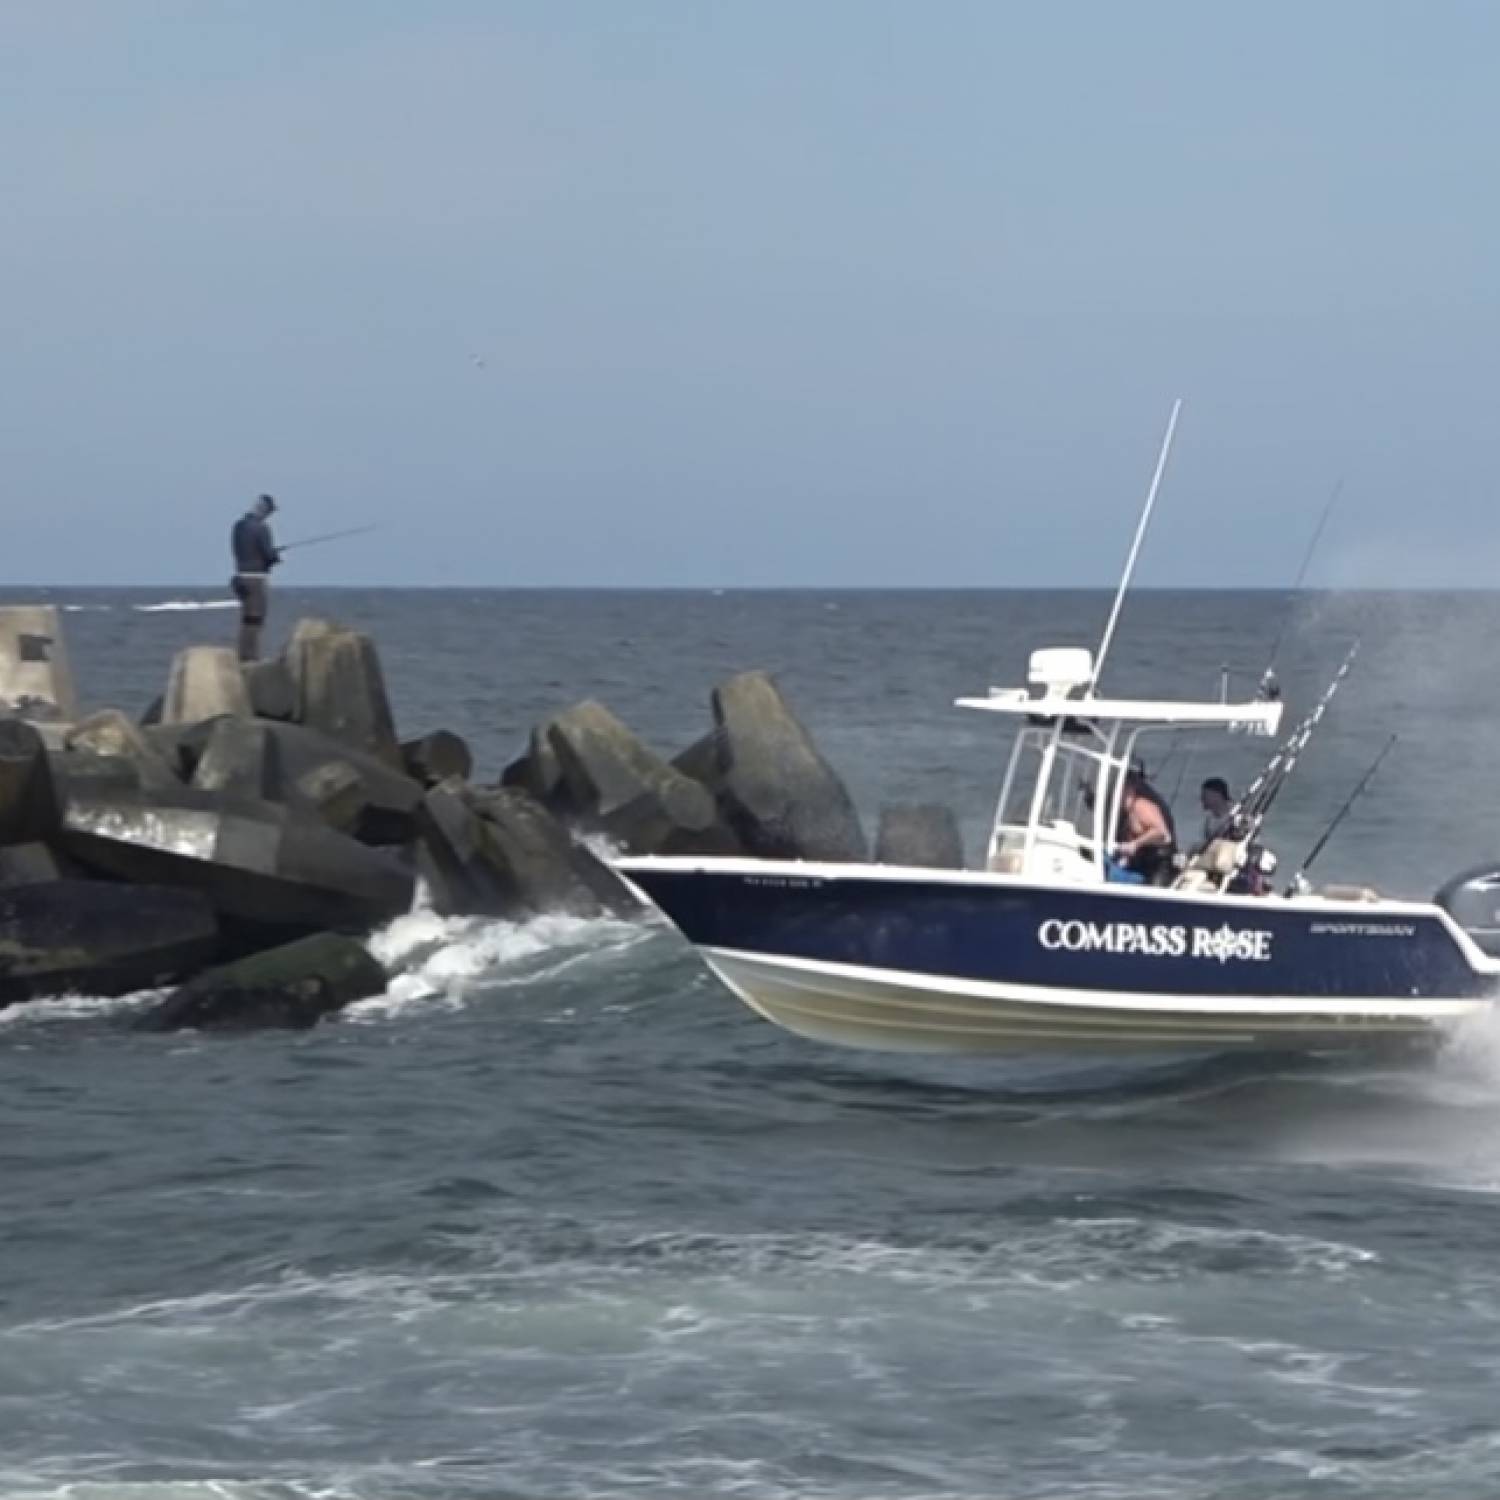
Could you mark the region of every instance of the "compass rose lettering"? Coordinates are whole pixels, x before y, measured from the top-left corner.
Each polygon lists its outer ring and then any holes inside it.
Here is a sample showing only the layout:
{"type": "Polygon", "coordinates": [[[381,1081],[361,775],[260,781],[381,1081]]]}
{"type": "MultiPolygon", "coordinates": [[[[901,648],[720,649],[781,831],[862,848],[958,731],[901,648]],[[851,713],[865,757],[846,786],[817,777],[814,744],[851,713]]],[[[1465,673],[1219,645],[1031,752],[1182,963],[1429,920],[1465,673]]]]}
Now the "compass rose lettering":
{"type": "Polygon", "coordinates": [[[1265,962],[1271,960],[1273,932],[1263,929],[1240,929],[1224,924],[1216,928],[1193,926],[1123,922],[1101,923],[1078,920],[1049,919],[1041,923],[1036,934],[1042,947],[1050,951],[1091,952],[1158,957],[1205,959],[1223,964],[1231,962],[1265,962]]]}

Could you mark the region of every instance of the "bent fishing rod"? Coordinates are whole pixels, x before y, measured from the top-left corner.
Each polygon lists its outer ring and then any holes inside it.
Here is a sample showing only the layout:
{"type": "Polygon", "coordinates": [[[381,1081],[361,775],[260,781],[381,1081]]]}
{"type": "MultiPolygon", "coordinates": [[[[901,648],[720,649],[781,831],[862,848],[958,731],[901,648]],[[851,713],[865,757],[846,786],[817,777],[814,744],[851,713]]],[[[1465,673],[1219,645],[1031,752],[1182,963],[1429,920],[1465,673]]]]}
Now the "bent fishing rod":
{"type": "Polygon", "coordinates": [[[1398,735],[1392,734],[1309,852],[1304,858],[1287,885],[1285,894],[1289,896],[1295,894],[1307,871],[1331,839],[1334,834],[1397,741],[1398,735]]]}
{"type": "Polygon", "coordinates": [[[277,550],[281,552],[312,546],[372,532],[378,529],[374,523],[295,540],[278,546],[277,550]]]}

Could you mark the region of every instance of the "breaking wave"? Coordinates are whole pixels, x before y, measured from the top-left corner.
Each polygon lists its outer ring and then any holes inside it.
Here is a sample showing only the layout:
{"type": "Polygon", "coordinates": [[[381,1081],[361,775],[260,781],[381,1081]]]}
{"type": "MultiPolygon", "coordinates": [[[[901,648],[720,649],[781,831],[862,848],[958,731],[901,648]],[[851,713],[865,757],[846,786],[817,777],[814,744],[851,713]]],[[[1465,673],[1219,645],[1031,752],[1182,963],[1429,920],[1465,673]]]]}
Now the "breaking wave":
{"type": "MultiPolygon", "coordinates": [[[[537,984],[559,979],[575,967],[622,951],[649,935],[650,927],[616,918],[584,918],[559,914],[543,915],[519,922],[469,917],[442,917],[429,908],[420,891],[416,908],[373,934],[366,944],[391,977],[386,993],[349,1006],[343,1015],[356,1020],[389,1019],[436,1008],[459,1009],[477,992],[517,984],[537,984]]],[[[0,1029],[98,1021],[131,1016],[162,1000],[167,990],[149,990],[111,998],[75,994],[21,1001],[0,1009],[0,1029]]]]}
{"type": "Polygon", "coordinates": [[[206,600],[170,600],[130,606],[135,612],[146,613],[183,612],[232,609],[237,608],[237,601],[233,599],[216,599],[206,600]]]}
{"type": "Polygon", "coordinates": [[[111,998],[69,995],[16,1002],[0,1008],[0,1029],[85,1021],[91,1022],[111,1017],[130,1015],[146,1009],[163,998],[166,990],[150,990],[111,998]]]}
{"type": "Polygon", "coordinates": [[[606,953],[621,950],[646,936],[644,927],[615,918],[583,918],[559,914],[539,916],[523,922],[464,917],[443,917],[421,904],[412,912],[395,920],[371,938],[370,949],[392,977],[385,995],[353,1005],[347,1014],[356,1018],[387,1017],[436,1003],[456,1008],[477,990],[512,983],[532,983],[559,976],[566,969],[606,953]]]}

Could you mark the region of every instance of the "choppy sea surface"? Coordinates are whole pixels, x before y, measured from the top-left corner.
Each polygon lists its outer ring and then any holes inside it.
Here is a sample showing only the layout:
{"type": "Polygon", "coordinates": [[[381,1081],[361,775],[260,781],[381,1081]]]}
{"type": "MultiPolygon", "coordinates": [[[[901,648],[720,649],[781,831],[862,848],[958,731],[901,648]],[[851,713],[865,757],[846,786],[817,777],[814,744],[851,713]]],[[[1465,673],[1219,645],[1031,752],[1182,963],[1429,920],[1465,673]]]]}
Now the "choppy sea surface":
{"type": "MultiPolygon", "coordinates": [[[[60,998],[0,1011],[0,1496],[157,1500],[439,1497],[1087,1497],[1480,1496],[1500,1491],[1500,1025],[1472,1024],[1424,1059],[1335,1063],[1289,1057],[1022,1057],[961,1065],[828,1049],[778,1033],[717,988],[672,933],[648,922],[446,922],[418,910],[375,938],[395,976],[388,994],[311,1033],[225,1038],[140,1035],[128,1023],[145,999],[60,998]]],[[[598,696],[666,754],[705,730],[712,683],[744,666],[771,668],[872,823],[883,800],[949,800],[978,854],[1005,747],[994,723],[950,707],[955,696],[1022,680],[1029,648],[1094,641],[1109,601],[1092,593],[454,592],[280,593],[273,635],[308,611],[374,632],[404,731],[454,727],[493,776],[543,713],[598,696]]],[[[1319,862],[1319,876],[1426,896],[1454,870],[1500,856],[1499,711],[1486,652],[1500,625],[1500,595],[1142,594],[1129,602],[1108,681],[1122,691],[1213,694],[1223,667],[1248,692],[1275,642],[1292,717],[1306,710],[1356,637],[1359,660],[1276,811],[1270,836],[1288,869],[1306,851],[1392,733],[1397,745],[1319,862]]],[[[208,592],[56,590],[86,704],[144,708],[182,644],[231,638],[234,617],[208,592]]],[[[1186,816],[1203,775],[1245,782],[1269,747],[1236,738],[1151,767],[1186,816]]]]}

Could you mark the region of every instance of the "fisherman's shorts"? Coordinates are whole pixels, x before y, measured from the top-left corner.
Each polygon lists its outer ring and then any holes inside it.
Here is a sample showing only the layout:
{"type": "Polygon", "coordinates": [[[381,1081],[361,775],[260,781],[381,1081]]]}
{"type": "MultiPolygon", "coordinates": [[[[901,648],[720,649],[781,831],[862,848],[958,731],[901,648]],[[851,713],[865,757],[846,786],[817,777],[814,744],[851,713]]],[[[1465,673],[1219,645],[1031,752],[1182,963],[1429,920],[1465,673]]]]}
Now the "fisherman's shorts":
{"type": "Polygon", "coordinates": [[[240,603],[242,622],[247,625],[259,625],[264,623],[268,608],[268,580],[262,575],[235,574],[231,581],[231,589],[240,603]]]}

